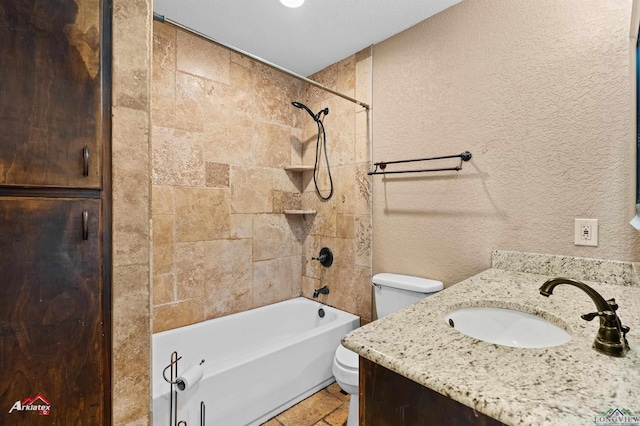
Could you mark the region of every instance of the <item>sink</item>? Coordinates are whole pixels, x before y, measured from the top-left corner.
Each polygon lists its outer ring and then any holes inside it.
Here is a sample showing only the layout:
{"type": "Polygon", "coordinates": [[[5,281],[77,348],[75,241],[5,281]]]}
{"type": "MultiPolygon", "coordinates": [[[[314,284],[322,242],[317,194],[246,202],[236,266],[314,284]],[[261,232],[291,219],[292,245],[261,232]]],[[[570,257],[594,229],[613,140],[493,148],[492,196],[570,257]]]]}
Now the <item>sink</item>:
{"type": "Polygon", "coordinates": [[[512,309],[493,307],[472,307],[458,309],[449,313],[445,317],[445,322],[459,332],[471,337],[487,342],[510,347],[523,348],[541,348],[559,346],[571,340],[571,336],[564,330],[539,316],[512,309]]]}

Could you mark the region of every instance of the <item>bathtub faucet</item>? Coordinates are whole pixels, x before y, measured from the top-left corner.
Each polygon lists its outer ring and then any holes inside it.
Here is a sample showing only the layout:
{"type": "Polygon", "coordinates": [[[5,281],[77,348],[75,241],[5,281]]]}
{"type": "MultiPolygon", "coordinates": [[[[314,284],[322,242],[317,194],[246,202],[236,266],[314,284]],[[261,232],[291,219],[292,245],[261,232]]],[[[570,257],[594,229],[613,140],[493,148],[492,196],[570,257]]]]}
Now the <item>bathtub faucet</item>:
{"type": "Polygon", "coordinates": [[[590,321],[599,316],[600,326],[592,347],[597,351],[610,356],[619,357],[624,357],[629,349],[629,347],[626,337],[629,327],[623,325],[615,311],[619,308],[614,299],[605,300],[596,290],[581,282],[563,278],[557,278],[546,281],[540,288],[540,294],[544,296],[549,297],[557,285],[566,284],[574,286],[580,289],[590,296],[597,308],[597,312],[580,315],[583,320],[590,321]]]}
{"type": "Polygon", "coordinates": [[[318,289],[315,289],[313,294],[313,298],[319,298],[317,297],[321,294],[329,294],[329,288],[326,286],[324,286],[318,289]]]}

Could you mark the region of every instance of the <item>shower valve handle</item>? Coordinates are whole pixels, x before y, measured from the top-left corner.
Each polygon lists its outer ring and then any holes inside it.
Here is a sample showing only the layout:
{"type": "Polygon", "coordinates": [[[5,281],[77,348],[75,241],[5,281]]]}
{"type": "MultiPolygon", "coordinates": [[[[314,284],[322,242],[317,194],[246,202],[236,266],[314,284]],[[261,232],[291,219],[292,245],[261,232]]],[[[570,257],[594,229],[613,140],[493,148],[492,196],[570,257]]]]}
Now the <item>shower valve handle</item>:
{"type": "Polygon", "coordinates": [[[329,248],[325,247],[320,250],[318,257],[312,257],[312,260],[318,260],[323,266],[328,267],[332,265],[333,261],[333,254],[329,248]]]}

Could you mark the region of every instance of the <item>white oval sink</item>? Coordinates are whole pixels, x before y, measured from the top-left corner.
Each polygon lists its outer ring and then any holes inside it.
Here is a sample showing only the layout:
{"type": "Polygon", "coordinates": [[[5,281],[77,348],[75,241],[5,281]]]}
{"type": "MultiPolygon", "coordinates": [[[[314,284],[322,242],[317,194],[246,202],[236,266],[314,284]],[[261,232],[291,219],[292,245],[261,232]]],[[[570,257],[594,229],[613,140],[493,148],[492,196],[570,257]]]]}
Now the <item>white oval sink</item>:
{"type": "Polygon", "coordinates": [[[564,330],[539,316],[511,309],[492,307],[474,307],[458,309],[446,315],[445,322],[458,331],[468,336],[491,343],[506,346],[520,348],[541,348],[559,346],[571,340],[571,336],[564,330]]]}

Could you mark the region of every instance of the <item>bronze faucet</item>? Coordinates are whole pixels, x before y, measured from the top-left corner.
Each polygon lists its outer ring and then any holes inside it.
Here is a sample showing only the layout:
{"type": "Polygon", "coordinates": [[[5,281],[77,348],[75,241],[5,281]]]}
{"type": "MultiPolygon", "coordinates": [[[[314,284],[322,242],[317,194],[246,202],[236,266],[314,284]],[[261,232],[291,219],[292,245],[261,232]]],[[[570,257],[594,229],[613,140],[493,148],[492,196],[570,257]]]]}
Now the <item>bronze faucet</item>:
{"type": "Polygon", "coordinates": [[[600,327],[594,342],[593,346],[596,351],[610,356],[619,357],[624,357],[629,349],[630,349],[626,338],[626,333],[630,330],[628,326],[623,326],[615,311],[619,308],[614,299],[606,300],[595,290],[582,282],[564,278],[556,278],[546,281],[540,288],[540,294],[547,297],[551,295],[555,287],[560,284],[568,284],[579,288],[589,295],[596,305],[597,312],[581,315],[581,318],[587,321],[591,321],[596,317],[600,317],[600,327]]]}

